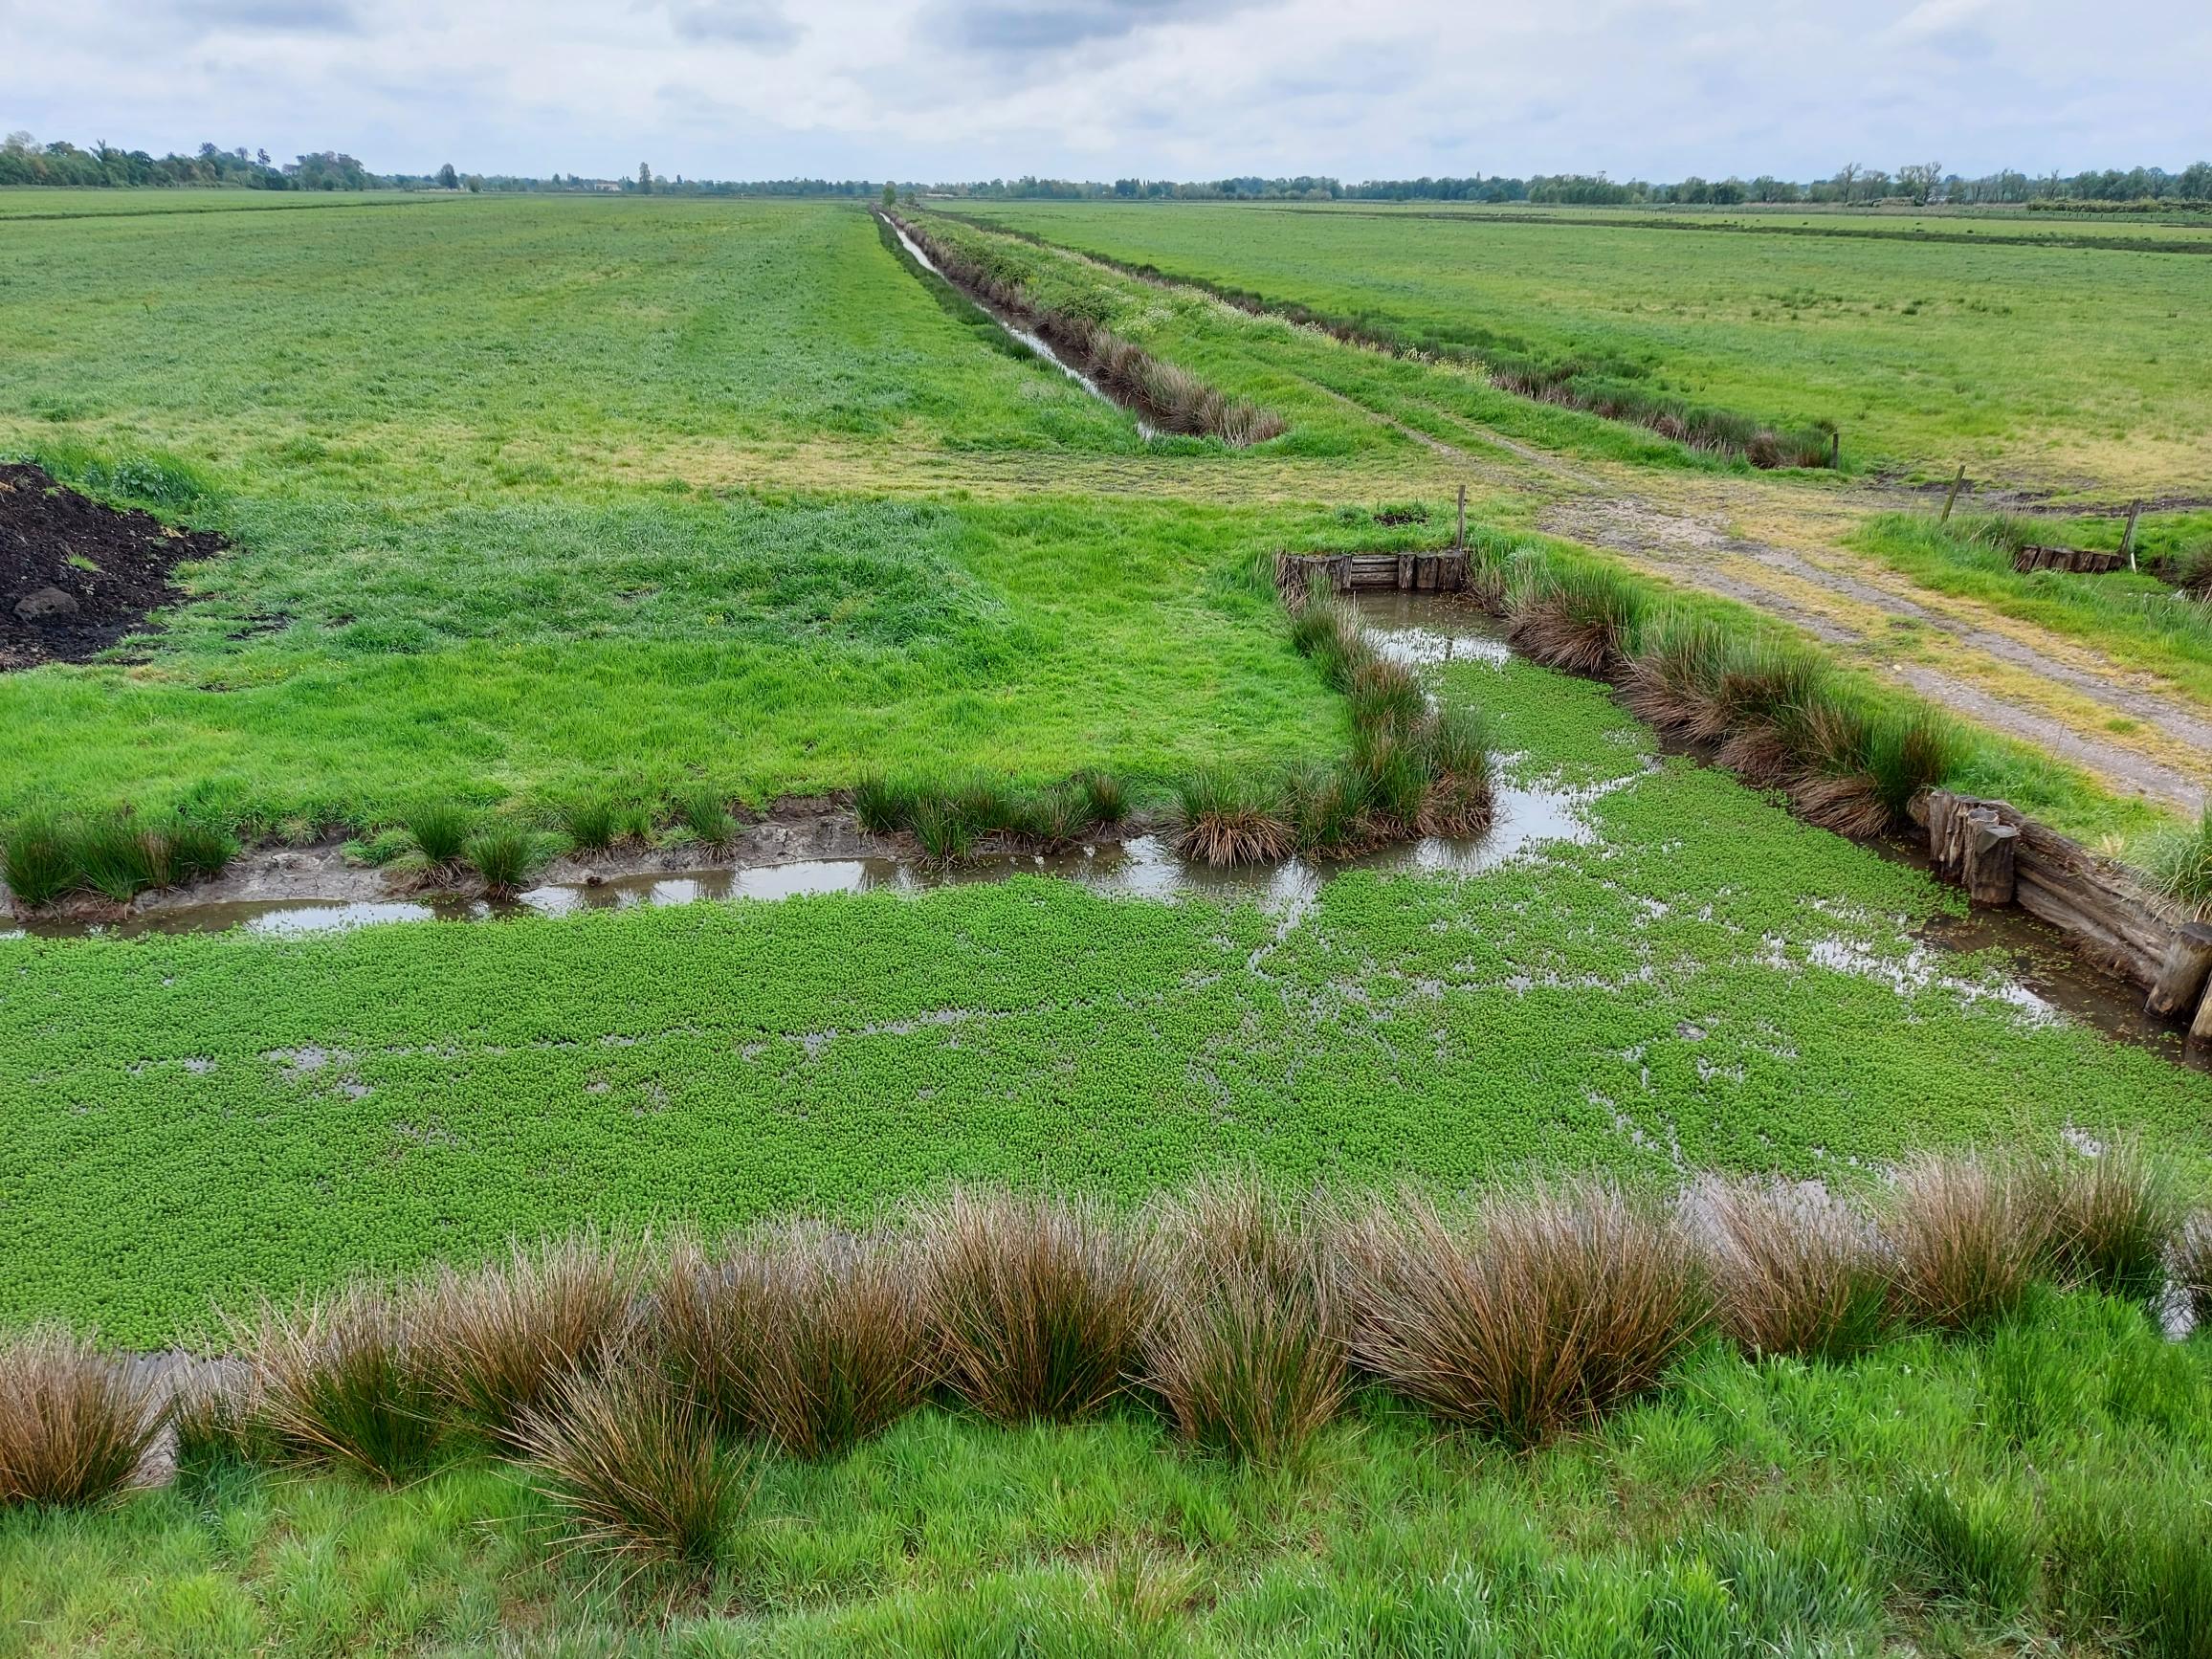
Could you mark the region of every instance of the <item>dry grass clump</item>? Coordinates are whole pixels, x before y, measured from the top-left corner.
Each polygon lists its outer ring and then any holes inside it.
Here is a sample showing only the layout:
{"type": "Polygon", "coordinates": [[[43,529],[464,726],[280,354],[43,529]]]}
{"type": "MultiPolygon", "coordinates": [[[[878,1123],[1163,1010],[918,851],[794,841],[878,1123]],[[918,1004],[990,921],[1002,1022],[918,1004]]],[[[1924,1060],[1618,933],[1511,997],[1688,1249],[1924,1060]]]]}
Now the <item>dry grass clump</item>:
{"type": "Polygon", "coordinates": [[[1096,1410],[1117,1396],[1136,1368],[1140,1342],[1159,1307],[1159,1282],[1153,1255],[1142,1240],[1091,1201],[956,1191],[919,1216],[924,1295],[946,1382],[966,1402],[994,1421],[1073,1420],[1096,1410]]]}
{"type": "Polygon", "coordinates": [[[1527,1446],[1580,1427],[1655,1384],[1705,1318],[1707,1294],[1696,1250],[1685,1230],[1661,1209],[1608,1184],[1590,1183],[1490,1198],[1480,1205],[1469,1232],[1450,1228],[1424,1200],[1408,1199],[1403,1218],[1373,1211],[1348,1229],[1360,1303],[1356,1348],[1362,1364],[1444,1417],[1527,1446]]]}
{"type": "Polygon", "coordinates": [[[45,1323],[0,1342],[0,1504],[87,1505],[104,1501],[134,1485],[165,1417],[149,1371],[122,1364],[64,1327],[45,1323]]]}
{"type": "Polygon", "coordinates": [[[439,1386],[446,1397],[498,1439],[510,1441],[525,1412],[543,1406],[562,1379],[601,1364],[625,1345],[632,1332],[641,1280],[639,1253],[586,1232],[534,1249],[514,1245],[507,1260],[465,1274],[443,1269],[425,1301],[427,1335],[439,1386]]]}
{"type": "Polygon", "coordinates": [[[1338,1265],[1309,1207],[1286,1203],[1252,1176],[1206,1183],[1160,1210],[1155,1223],[1168,1274],[1161,1314],[1144,1341],[1147,1381],[1165,1404],[1183,1441],[1209,1451],[1256,1462],[1276,1462],[1294,1455],[1341,1409],[1349,1381],[1350,1308],[1338,1265]]]}
{"type": "Polygon", "coordinates": [[[890,1241],[802,1224],[741,1240],[716,1259],[694,1252],[684,1274],[672,1274],[663,1292],[662,1320],[674,1373],[695,1398],[721,1422],[807,1459],[829,1455],[876,1432],[918,1404],[931,1381],[920,1283],[890,1241]]]}
{"type": "Polygon", "coordinates": [[[2028,1178],[2028,1200],[2044,1231],[2047,1262],[2056,1281],[2064,1287],[2086,1287],[2155,1307],[2165,1294],[2167,1260],[2183,1229],[2183,1208],[2165,1171],[2135,1144],[2122,1141],[2092,1156],[2068,1151],[2037,1166],[2028,1178]]]}
{"type": "Polygon", "coordinates": [[[1873,1222],[1818,1184],[1711,1181],[1694,1191],[1692,1201],[1710,1226],[1709,1253],[1717,1321],[1729,1338],[1753,1355],[1780,1354],[1834,1360],[1849,1358],[1877,1342],[1887,1326],[1891,1290],[1890,1255],[1873,1222]]]}
{"type": "Polygon", "coordinates": [[[1922,1159],[1901,1170],[1890,1198],[1885,1229],[1893,1249],[1893,1291],[1897,1312],[1913,1324],[1936,1330],[1970,1333],[1984,1330],[2016,1308],[2040,1270],[2047,1233],[2018,1167],[2004,1161],[1969,1156],[1922,1159]]]}
{"type": "MultiPolygon", "coordinates": [[[[287,1455],[348,1466],[388,1482],[427,1465],[440,1437],[443,1413],[435,1360],[409,1310],[376,1287],[361,1284],[284,1309],[265,1302],[254,1323],[233,1322],[232,1338],[247,1359],[253,1426],[287,1455]]],[[[195,1407],[195,1431],[207,1441],[237,1443],[246,1429],[236,1398],[214,1398],[195,1407]]]]}
{"type": "Polygon", "coordinates": [[[630,1558],[642,1566],[664,1561],[703,1568],[712,1561],[745,1481],[743,1467],[719,1449],[710,1417],[659,1370],[637,1364],[619,1364],[560,1378],[542,1403],[522,1412],[513,1435],[516,1449],[576,1529],[579,1543],[612,1556],[630,1558]]]}

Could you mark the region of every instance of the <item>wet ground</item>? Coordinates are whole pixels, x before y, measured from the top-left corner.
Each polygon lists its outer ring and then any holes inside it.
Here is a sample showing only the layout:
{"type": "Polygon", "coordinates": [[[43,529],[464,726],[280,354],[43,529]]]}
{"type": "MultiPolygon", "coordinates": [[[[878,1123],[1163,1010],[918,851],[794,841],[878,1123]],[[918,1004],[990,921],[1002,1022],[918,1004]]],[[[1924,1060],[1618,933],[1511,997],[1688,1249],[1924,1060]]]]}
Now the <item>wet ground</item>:
{"type": "MultiPolygon", "coordinates": [[[[1294,923],[1331,875],[1347,872],[1474,874],[1550,844],[1589,842],[1596,835],[1585,809],[1605,792],[1635,784],[1633,775],[1589,790],[1501,784],[1493,829],[1470,840],[1427,838],[1327,865],[1294,859],[1272,866],[1219,871],[1183,859],[1163,833],[1143,831],[1065,852],[985,853],[952,866],[933,866],[854,828],[848,813],[829,802],[788,804],[712,867],[684,868],[682,849],[645,854],[657,868],[622,870],[564,859],[555,875],[507,903],[448,894],[392,895],[379,872],[345,868],[334,848],[266,855],[262,872],[226,877],[227,896],[163,894],[121,920],[39,918],[14,929],[46,937],[223,931],[281,935],[399,921],[485,921],[506,917],[556,917],[641,906],[869,892],[918,894],[944,886],[1035,875],[1072,880],[1102,894],[1170,900],[1192,896],[1254,901],[1294,923]],[[287,884],[325,884],[320,895],[257,896],[287,884]]],[[[1925,948],[1901,961],[1859,962],[1839,942],[1832,968],[1899,977],[1902,989],[1943,981],[1969,996],[1997,996],[2033,1018],[2064,1017],[2196,1069],[2212,1071],[2212,1055],[2186,1048],[2179,1028],[2146,1016],[2140,988],[2080,963],[2055,930],[2017,910],[1978,907],[1963,915],[1936,918],[1911,936],[1925,948]],[[1994,984],[1959,959],[1998,970],[1994,984]]],[[[1460,596],[1395,592],[1361,596],[1358,606],[1383,654],[1419,666],[1465,660],[1502,664],[1512,655],[1501,624],[1460,596]]],[[[1926,869],[1925,850],[1899,840],[1872,844],[1882,855],[1926,869]]]]}

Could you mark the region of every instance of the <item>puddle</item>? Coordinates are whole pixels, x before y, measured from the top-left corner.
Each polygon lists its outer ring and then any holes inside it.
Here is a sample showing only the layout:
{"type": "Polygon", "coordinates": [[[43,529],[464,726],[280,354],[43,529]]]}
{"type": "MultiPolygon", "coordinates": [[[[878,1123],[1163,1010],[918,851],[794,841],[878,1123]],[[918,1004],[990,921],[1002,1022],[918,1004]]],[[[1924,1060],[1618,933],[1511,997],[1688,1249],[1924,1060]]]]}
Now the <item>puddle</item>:
{"type": "Polygon", "coordinates": [[[517,916],[555,917],[639,907],[743,899],[775,900],[809,895],[883,892],[911,894],[1027,874],[1071,880],[1100,894],[1164,899],[1195,896],[1250,901],[1294,919],[1309,906],[1324,881],[1341,872],[1475,874],[1548,842],[1587,843],[1595,834],[1580,811],[1599,791],[1501,786],[1493,824],[1485,836],[1466,840],[1426,839],[1323,865],[1296,859],[1272,866],[1220,870],[1184,860],[1163,835],[1148,833],[1063,852],[983,854],[950,867],[933,867],[891,856],[808,859],[759,867],[652,873],[539,885],[506,903],[457,897],[356,901],[283,899],[179,906],[105,923],[59,919],[21,923],[0,937],[116,937],[238,930],[264,935],[286,935],[398,921],[479,921],[517,916]]]}
{"type": "MultiPolygon", "coordinates": [[[[1012,315],[949,278],[904,228],[887,217],[886,222],[904,250],[926,270],[954,288],[993,319],[1006,332],[1045,362],[1056,367],[1095,397],[1126,412],[1132,412],[1040,336],[1022,325],[1012,315]]],[[[1135,423],[1139,436],[1148,442],[1159,435],[1156,428],[1138,416],[1135,423]]]]}
{"type": "Polygon", "coordinates": [[[1415,667],[1471,661],[1501,666],[1512,654],[1505,624],[1462,596],[1405,591],[1356,594],[1354,605],[1378,649],[1386,658],[1415,667]]]}

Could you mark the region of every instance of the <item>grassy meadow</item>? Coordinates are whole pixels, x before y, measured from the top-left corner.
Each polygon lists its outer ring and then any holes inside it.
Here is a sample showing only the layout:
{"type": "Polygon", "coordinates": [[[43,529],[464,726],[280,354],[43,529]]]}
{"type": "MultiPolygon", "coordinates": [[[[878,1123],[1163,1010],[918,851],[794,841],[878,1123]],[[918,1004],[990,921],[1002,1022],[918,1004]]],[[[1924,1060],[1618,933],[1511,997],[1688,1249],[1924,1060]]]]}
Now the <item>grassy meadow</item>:
{"type": "Polygon", "coordinates": [[[1800,425],[1826,417],[1841,426],[1849,467],[1936,476],[1963,462],[1976,475],[2052,487],[2113,492],[2184,487],[2207,472],[2212,345],[2187,322],[2212,300],[2212,261],[2187,254],[1771,233],[1710,234],[1565,218],[1336,208],[1312,210],[1206,204],[968,203],[961,210],[1085,252],[1380,324],[1435,346],[1620,360],[1644,370],[1656,385],[1759,418],[1800,425]]]}
{"type": "MultiPolygon", "coordinates": [[[[1744,486],[1749,466],[1496,387],[1475,367],[1382,355],[1012,237],[996,250],[1034,294],[1288,424],[1263,443],[1161,438],[1020,348],[849,203],[487,198],[349,201],[59,191],[0,195],[0,446],[104,498],[228,534],[230,556],[179,573],[188,599],[101,661],[0,675],[0,834],[37,812],[187,806],[256,836],[387,826],[427,802],[537,829],[564,802],[746,802],[973,770],[1041,784],[1105,767],[1147,808],[1218,763],[1229,781],[1374,777],[1449,722],[1516,814],[1551,824],[1513,856],[1467,869],[1346,869],[1306,893],[1122,896],[1062,878],[284,933],[0,935],[0,1653],[1334,1654],[2203,1653],[2212,1638],[2212,1338],[2166,1339],[2142,1275],[2212,1298],[2211,1087],[2169,1051],[2112,1041],[2020,988],[2009,961],[1928,944],[1965,910],[1958,891],[1658,741],[1607,685],[1512,656],[1390,675],[1292,622],[1264,564],[1278,549],[1435,549],[1467,474],[1478,576],[1569,633],[1797,689],[1832,726],[1831,804],[1883,776],[2000,790],[2085,835],[2148,817],[2033,750],[1901,714],[1895,690],[1721,598],[1683,599],[1537,530],[1530,476],[1744,486]],[[1804,1233],[1872,1334],[1810,1358],[1730,1324],[1717,1256],[1670,1210],[1681,1305],[1643,1310],[1645,1371],[1593,1338],[1534,1441],[1438,1406],[1370,1362],[1335,1269],[1236,1245],[1274,1340],[1336,1369],[1295,1455],[1246,1458],[1192,1433],[1153,1349],[1114,1360],[1092,1407],[986,1415],[932,1366],[944,1330],[863,1293],[879,1220],[966,1186],[1098,1204],[1095,1241],[1208,1177],[1407,1206],[1506,1194],[1451,1253],[1485,1269],[1512,1205],[1601,1188],[1636,1216],[1714,1173],[1821,1184],[1846,1234],[1804,1233]],[[672,1385],[676,1273],[620,1281],[598,1340],[544,1285],[507,1303],[529,1409],[442,1417],[485,1277],[423,1279],[558,1238],[720,1242],[801,1215],[827,1276],[780,1293],[716,1257],[697,1284],[796,1299],[731,1339],[825,1344],[783,1380],[851,1431],[798,1447],[672,1385]],[[238,1420],[183,1413],[177,1479],[108,1503],[64,1503],[24,1471],[61,1393],[117,1384],[103,1355],[20,1388],[57,1323],[121,1350],[245,1353],[254,1380],[238,1420]],[[715,1483],[712,1537],[675,1579],[584,1545],[542,1438],[619,1382],[683,1445],[644,1484],[715,1483]],[[1945,1156],[1970,1316],[1904,1288],[1956,1240],[1907,1237],[1896,1166],[1945,1156]],[[2113,1169],[2104,1222],[2135,1274],[2126,1287],[2020,1193],[2080,1193],[2113,1169]],[[268,1381],[287,1353],[316,1398],[288,1441],[268,1381]],[[878,1416],[853,1378],[907,1365],[878,1416]],[[2015,1189],[2003,1151],[2059,1160],[2015,1189]]],[[[2201,261],[2166,254],[1725,235],[1378,211],[996,208],[1045,237],[1459,340],[1607,352],[1759,417],[1841,419],[1857,467],[1983,464],[2108,487],[2203,460],[2201,343],[2153,313],[2201,301],[2201,261]]],[[[1863,552],[2199,691],[2201,640],[2152,616],[2146,582],[2008,590],[1985,545],[1876,519],[1863,552]]],[[[1601,1283],[1541,1292],[1504,1366],[1580,1341],[1585,1301],[1644,1281],[1583,1250],[1601,1283]]],[[[1093,1366],[1095,1333],[1039,1317],[1022,1339],[1093,1366]]],[[[1778,702],[1765,736],[1814,750],[1822,720],[1778,702]]],[[[1092,1257],[1011,1318],[1117,1272],[1092,1257]]],[[[2160,515],[2146,545],[2181,548],[2199,520],[2160,515]]],[[[1776,474],[1760,489],[1838,492],[1848,480],[1776,474]]]]}

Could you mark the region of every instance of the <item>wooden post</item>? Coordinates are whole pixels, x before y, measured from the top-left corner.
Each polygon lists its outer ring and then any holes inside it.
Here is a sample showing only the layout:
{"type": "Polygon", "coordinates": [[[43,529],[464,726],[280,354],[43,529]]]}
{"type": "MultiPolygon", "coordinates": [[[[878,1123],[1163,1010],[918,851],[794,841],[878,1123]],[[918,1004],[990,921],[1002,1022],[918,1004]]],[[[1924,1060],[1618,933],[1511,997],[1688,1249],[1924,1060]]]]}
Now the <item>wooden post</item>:
{"type": "Polygon", "coordinates": [[[2212,925],[2193,921],[2178,929],[2151,988],[2145,1010],[2161,1019],[2187,1011],[2202,1000],[2207,982],[2212,979],[2212,925]]]}
{"type": "Polygon", "coordinates": [[[1948,490],[1942,511],[1939,517],[1939,523],[1946,522],[1951,515],[1956,499],[1963,484],[1965,477],[1965,467],[1960,463],[1956,476],[1948,490]]]}
{"type": "Polygon", "coordinates": [[[2141,500],[2137,498],[2132,502],[2127,519],[2120,549],[2121,554],[2126,558],[2130,571],[2138,569],[2134,545],[2137,520],[2141,509],[2141,500]]]}
{"type": "Polygon", "coordinates": [[[1828,465],[1831,470],[1840,470],[1840,428],[1831,430],[1831,448],[1828,465]]]}
{"type": "Polygon", "coordinates": [[[1983,904],[2005,905],[2012,903],[2016,893],[2015,855],[2020,830],[2002,822],[1994,812],[1980,808],[1967,814],[1964,866],[1965,882],[1971,898],[1983,904]]]}
{"type": "Polygon", "coordinates": [[[1397,559],[1395,585],[1399,590],[1412,589],[1415,585],[1415,555],[1402,552],[1397,559]]]}
{"type": "Polygon", "coordinates": [[[1454,551],[1465,552],[1465,529],[1467,488],[1463,481],[1458,488],[1457,527],[1455,537],[1454,551]]]}

